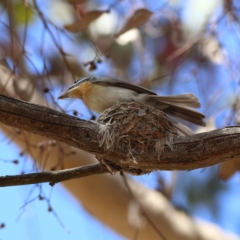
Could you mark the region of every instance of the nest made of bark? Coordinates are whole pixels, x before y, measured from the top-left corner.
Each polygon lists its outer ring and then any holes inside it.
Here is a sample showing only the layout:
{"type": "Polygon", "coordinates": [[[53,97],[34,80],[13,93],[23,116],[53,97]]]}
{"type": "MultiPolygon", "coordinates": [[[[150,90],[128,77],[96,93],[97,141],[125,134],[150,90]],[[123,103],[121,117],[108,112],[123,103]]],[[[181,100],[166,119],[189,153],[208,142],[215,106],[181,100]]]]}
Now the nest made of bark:
{"type": "Polygon", "coordinates": [[[162,111],[156,109],[150,106],[134,102],[123,102],[113,106],[102,113],[97,120],[100,127],[100,131],[98,137],[99,145],[104,147],[107,150],[114,150],[115,147],[122,148],[128,148],[127,151],[126,161],[134,161],[137,165],[137,156],[147,150],[156,151],[158,157],[160,160],[161,154],[166,146],[172,148],[172,140],[174,135],[177,135],[177,131],[173,125],[162,111]]]}

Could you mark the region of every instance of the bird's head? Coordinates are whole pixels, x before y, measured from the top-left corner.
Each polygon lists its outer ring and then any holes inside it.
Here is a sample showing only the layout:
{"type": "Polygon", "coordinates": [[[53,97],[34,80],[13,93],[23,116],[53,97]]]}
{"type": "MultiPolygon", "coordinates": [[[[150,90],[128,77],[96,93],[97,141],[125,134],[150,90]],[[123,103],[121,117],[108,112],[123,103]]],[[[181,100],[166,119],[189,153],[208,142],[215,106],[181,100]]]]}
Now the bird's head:
{"type": "Polygon", "coordinates": [[[90,77],[85,77],[87,78],[81,78],[74,81],[72,85],[70,85],[67,89],[62,92],[58,98],[59,99],[73,98],[77,98],[82,99],[82,97],[84,90],[85,86],[88,82],[90,79],[90,77]]]}

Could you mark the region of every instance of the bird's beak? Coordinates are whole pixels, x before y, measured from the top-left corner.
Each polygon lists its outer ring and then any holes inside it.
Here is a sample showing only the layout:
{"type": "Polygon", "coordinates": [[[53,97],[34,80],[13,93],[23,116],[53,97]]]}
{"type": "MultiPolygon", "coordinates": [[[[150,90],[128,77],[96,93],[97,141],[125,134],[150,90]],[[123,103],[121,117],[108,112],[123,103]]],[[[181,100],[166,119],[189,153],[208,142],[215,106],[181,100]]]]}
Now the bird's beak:
{"type": "Polygon", "coordinates": [[[69,98],[69,96],[68,92],[69,94],[68,90],[66,90],[62,92],[58,98],[58,99],[62,99],[69,98]]]}

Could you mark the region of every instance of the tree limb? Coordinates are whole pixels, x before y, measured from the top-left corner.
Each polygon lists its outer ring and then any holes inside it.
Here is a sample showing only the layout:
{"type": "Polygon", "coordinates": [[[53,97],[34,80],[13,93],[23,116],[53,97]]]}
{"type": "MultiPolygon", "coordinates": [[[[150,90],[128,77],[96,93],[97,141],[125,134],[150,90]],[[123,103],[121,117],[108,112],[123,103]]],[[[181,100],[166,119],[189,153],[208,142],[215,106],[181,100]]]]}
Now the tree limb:
{"type": "Polygon", "coordinates": [[[227,127],[227,128],[185,137],[176,136],[173,140],[172,149],[166,147],[158,159],[158,153],[152,149],[146,150],[133,157],[138,160],[137,162],[127,158],[128,152],[128,144],[120,143],[112,149],[105,149],[104,146],[99,147],[99,142],[97,138],[100,128],[98,124],[90,121],[86,121],[75,117],[64,114],[52,109],[38,105],[32,104],[2,95],[0,95],[0,122],[10,126],[14,127],[57,140],[86,151],[96,155],[101,158],[116,164],[124,168],[130,168],[141,169],[146,171],[161,170],[188,170],[215,165],[240,156],[240,127],[227,127]]]}
{"type": "Polygon", "coordinates": [[[90,164],[92,165],[83,166],[69,169],[54,171],[47,171],[34,173],[18,175],[8,176],[4,176],[0,177],[0,187],[13,186],[25,185],[30,184],[35,184],[39,183],[48,182],[52,186],[56,183],[68,180],[85,177],[87,176],[91,176],[95,174],[100,174],[105,173],[108,171],[107,170],[103,165],[99,164],[90,164]]]}

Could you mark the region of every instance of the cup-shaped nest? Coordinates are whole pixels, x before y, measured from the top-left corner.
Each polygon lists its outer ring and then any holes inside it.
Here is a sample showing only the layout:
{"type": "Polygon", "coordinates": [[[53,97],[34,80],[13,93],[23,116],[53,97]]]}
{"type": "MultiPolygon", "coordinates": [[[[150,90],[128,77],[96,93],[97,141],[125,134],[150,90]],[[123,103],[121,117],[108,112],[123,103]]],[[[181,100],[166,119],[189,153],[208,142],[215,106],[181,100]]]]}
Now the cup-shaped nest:
{"type": "Polygon", "coordinates": [[[121,148],[125,148],[127,151],[126,161],[137,161],[137,156],[147,150],[157,151],[157,155],[160,159],[161,154],[166,146],[171,148],[172,139],[174,135],[178,135],[174,126],[163,112],[150,106],[134,102],[123,102],[113,106],[102,113],[97,120],[100,127],[100,131],[98,136],[99,144],[107,150],[114,151],[114,147],[121,148]]]}

